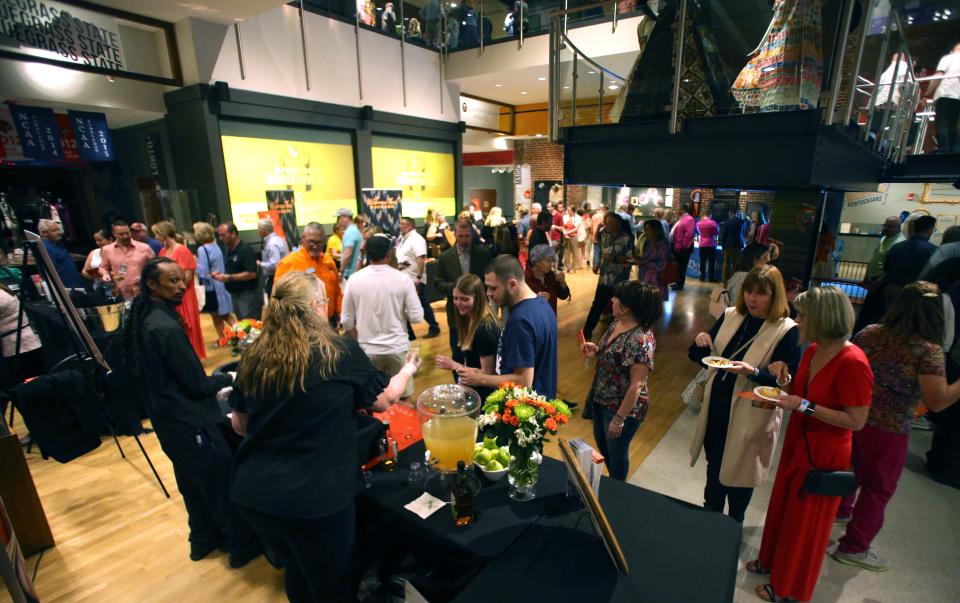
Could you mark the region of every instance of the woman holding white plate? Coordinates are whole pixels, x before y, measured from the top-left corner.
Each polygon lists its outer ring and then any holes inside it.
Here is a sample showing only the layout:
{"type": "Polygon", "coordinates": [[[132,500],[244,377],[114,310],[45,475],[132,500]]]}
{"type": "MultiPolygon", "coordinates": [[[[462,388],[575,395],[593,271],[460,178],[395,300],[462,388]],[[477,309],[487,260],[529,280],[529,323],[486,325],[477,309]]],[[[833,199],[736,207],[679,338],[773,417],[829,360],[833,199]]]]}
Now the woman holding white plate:
{"type": "Polygon", "coordinates": [[[699,332],[689,350],[689,358],[698,363],[711,356],[726,359],[730,363],[722,368],[711,368],[695,433],[690,448],[692,467],[703,448],[707,462],[707,481],[704,494],[705,507],[722,513],[727,504],[730,516],[741,524],[755,487],[761,485],[769,472],[782,420],[782,411],[753,397],[743,397],[737,394],[751,391],[758,386],[774,387],[781,385],[768,370],[770,363],[778,361],[785,363],[793,375],[800,360],[799,330],[795,322],[789,318],[789,308],[782,275],[777,268],[768,265],[756,267],[747,274],[734,305],[726,310],[709,332],[699,332]]]}

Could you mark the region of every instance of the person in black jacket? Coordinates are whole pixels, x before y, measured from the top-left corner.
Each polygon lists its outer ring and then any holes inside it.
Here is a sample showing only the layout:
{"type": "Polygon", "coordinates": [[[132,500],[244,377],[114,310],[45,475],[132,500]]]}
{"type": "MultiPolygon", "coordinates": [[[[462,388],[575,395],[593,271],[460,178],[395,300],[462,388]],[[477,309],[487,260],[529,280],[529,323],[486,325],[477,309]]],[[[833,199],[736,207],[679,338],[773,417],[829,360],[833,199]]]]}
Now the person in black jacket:
{"type": "Polygon", "coordinates": [[[463,274],[472,273],[483,279],[486,266],[492,259],[489,250],[473,241],[474,231],[472,223],[464,219],[458,219],[455,226],[456,245],[445,251],[439,256],[434,288],[447,296],[446,311],[451,351],[451,355],[455,362],[463,364],[465,358],[459,346],[456,322],[457,313],[453,300],[453,291],[455,283],[463,274]]]}
{"type": "Polygon", "coordinates": [[[353,337],[338,337],[327,322],[327,298],[322,281],[302,272],[290,272],[279,279],[269,304],[260,337],[245,351],[231,399],[234,430],[245,437],[237,452],[237,469],[232,491],[233,499],[269,548],[277,552],[283,563],[286,594],[291,602],[353,600],[355,584],[349,578],[354,537],[355,517],[354,499],[361,460],[359,456],[353,416],[358,407],[382,412],[399,399],[421,362],[415,352],[408,355],[402,368],[391,378],[375,368],[353,337]]]}
{"type": "Polygon", "coordinates": [[[147,412],[162,448],[172,463],[177,484],[188,513],[190,556],[193,561],[201,560],[219,546],[229,552],[231,566],[238,569],[263,552],[259,540],[229,498],[233,461],[232,452],[219,426],[226,421],[215,398],[217,392],[233,383],[231,374],[207,376],[188,339],[175,308],[187,291],[182,271],[176,263],[166,258],[154,258],[147,263],[141,275],[139,294],[131,307],[121,339],[125,354],[141,384],[147,412]]]}

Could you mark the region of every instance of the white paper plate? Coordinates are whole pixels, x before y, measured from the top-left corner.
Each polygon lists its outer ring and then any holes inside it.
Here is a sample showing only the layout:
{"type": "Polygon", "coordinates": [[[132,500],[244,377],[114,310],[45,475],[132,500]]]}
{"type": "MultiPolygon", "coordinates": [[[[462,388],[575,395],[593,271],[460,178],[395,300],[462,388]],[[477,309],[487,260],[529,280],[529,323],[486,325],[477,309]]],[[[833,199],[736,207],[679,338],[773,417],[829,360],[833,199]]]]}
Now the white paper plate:
{"type": "Polygon", "coordinates": [[[776,396],[787,394],[782,389],[776,388],[779,393],[775,396],[771,397],[762,393],[764,390],[768,389],[767,386],[758,386],[752,390],[754,394],[761,399],[773,402],[778,402],[779,398],[776,396]]]}
{"type": "Polygon", "coordinates": [[[722,370],[727,370],[734,367],[729,364],[722,366],[716,363],[721,362],[731,362],[723,357],[717,356],[707,356],[700,361],[705,365],[710,368],[716,368],[722,370]]]}

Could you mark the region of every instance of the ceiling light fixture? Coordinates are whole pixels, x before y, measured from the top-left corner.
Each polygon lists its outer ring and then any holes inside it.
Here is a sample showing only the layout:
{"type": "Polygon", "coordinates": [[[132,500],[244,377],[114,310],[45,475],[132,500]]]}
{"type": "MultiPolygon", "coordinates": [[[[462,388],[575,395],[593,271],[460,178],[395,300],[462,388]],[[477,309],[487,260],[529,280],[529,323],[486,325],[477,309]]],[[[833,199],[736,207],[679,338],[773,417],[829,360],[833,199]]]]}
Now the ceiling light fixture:
{"type": "Polygon", "coordinates": [[[499,84],[494,84],[496,88],[497,86],[498,88],[503,86],[504,85],[497,83],[499,84]]]}
{"type": "Polygon", "coordinates": [[[588,71],[588,74],[593,75],[597,73],[594,71],[588,71]]]}
{"type": "Polygon", "coordinates": [[[544,77],[538,77],[537,79],[540,81],[544,81],[547,79],[544,77]]]}
{"type": "Polygon", "coordinates": [[[529,94],[525,91],[521,91],[520,94],[522,95],[526,95],[529,94]]]}
{"type": "Polygon", "coordinates": [[[611,90],[615,90],[619,89],[619,86],[615,84],[612,84],[607,87],[611,90]]]}

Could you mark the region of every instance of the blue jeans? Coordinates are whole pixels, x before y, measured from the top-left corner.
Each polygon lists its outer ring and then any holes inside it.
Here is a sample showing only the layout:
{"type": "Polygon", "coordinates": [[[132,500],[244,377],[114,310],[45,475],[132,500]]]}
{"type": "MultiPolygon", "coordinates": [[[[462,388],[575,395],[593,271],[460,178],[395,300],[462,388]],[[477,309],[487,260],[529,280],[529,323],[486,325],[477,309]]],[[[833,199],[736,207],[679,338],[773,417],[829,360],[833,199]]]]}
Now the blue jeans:
{"type": "Polygon", "coordinates": [[[596,404],[593,411],[593,432],[599,451],[604,457],[610,478],[625,481],[628,475],[629,465],[629,453],[630,441],[637,431],[641,423],[639,419],[632,417],[626,418],[620,437],[616,438],[610,438],[607,433],[614,413],[610,408],[596,404]]]}

